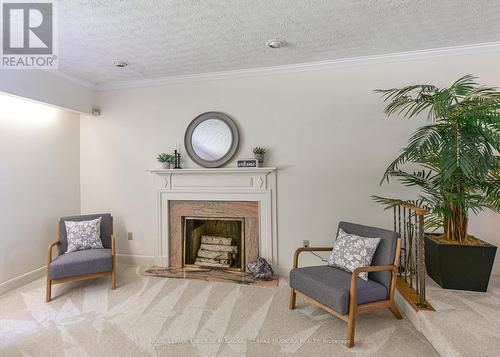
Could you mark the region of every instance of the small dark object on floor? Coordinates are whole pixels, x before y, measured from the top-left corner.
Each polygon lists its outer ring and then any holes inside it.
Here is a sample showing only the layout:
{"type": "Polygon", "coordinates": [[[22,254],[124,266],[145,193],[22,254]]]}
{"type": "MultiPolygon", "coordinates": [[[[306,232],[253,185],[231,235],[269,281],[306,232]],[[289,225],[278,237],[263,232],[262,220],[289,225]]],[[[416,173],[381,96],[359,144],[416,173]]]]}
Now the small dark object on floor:
{"type": "Polygon", "coordinates": [[[248,270],[253,277],[257,279],[261,279],[268,280],[272,278],[274,273],[272,268],[268,262],[263,258],[262,257],[258,257],[255,261],[250,262],[247,266],[248,270]]]}

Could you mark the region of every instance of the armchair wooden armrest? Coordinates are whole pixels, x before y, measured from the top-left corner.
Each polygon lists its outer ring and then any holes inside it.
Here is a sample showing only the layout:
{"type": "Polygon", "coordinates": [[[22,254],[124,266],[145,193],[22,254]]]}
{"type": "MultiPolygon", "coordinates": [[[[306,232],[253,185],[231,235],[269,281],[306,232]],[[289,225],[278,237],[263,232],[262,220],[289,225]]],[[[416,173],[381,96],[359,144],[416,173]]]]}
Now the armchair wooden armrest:
{"type": "Polygon", "coordinates": [[[116,238],[114,232],[111,236],[111,240],[112,258],[112,289],[114,290],[116,287],[116,265],[115,246],[116,238]]]}
{"type": "Polygon", "coordinates": [[[300,253],[304,252],[323,251],[330,251],[334,248],[330,247],[300,247],[295,251],[293,264],[293,268],[297,268],[298,266],[298,261],[300,253]]]}
{"type": "Polygon", "coordinates": [[[357,287],[356,281],[359,274],[359,273],[366,272],[374,272],[387,271],[391,271],[393,275],[396,273],[397,266],[392,264],[391,265],[373,266],[363,267],[359,267],[355,269],[352,273],[351,278],[351,294],[352,294],[356,295],[357,287]]]}
{"type": "Polygon", "coordinates": [[[47,265],[49,265],[52,260],[52,251],[53,247],[58,246],[62,243],[59,241],[57,241],[50,244],[49,243],[48,250],[48,254],[47,265]]]}
{"type": "Polygon", "coordinates": [[[112,254],[114,257],[115,253],[115,246],[116,238],[114,232],[111,236],[111,242],[112,254]]]}
{"type": "Polygon", "coordinates": [[[359,273],[364,272],[371,272],[388,271],[392,271],[396,269],[396,266],[391,264],[392,265],[373,266],[363,267],[359,267],[354,270],[352,274],[355,278],[359,273]]]}
{"type": "Polygon", "coordinates": [[[51,285],[52,283],[50,277],[50,264],[52,261],[52,251],[53,247],[58,246],[62,243],[59,240],[48,245],[48,253],[46,269],[46,302],[50,302],[51,298],[51,285]]]}

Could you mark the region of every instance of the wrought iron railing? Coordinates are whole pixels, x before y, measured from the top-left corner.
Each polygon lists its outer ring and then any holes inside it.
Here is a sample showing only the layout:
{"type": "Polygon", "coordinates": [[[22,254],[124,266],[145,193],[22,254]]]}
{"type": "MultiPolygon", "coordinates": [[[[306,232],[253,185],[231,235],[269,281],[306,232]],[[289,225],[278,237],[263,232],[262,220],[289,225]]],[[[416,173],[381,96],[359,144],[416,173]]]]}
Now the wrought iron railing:
{"type": "Polygon", "coordinates": [[[426,275],[424,245],[424,217],[428,212],[424,209],[412,205],[406,204],[394,207],[394,230],[399,233],[402,240],[400,265],[398,270],[398,274],[418,295],[418,299],[417,306],[424,309],[428,307],[426,300],[426,288],[425,283],[426,275]]]}

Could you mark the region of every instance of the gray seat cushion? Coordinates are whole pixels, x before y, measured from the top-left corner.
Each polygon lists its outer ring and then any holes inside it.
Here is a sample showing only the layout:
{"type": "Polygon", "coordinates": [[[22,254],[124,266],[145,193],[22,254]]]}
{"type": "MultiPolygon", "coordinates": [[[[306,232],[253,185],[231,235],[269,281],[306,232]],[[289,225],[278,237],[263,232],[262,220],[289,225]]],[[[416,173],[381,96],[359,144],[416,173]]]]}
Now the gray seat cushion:
{"type": "Polygon", "coordinates": [[[50,264],[50,278],[54,280],[77,276],[102,272],[112,272],[112,253],[111,249],[87,249],[89,250],[84,250],[63,254],[54,259],[50,264]]]}
{"type": "MultiPolygon", "coordinates": [[[[308,296],[339,313],[344,315],[348,315],[351,277],[351,273],[329,266],[315,266],[292,269],[290,273],[290,286],[300,292],[308,296]]],[[[388,291],[384,285],[372,280],[365,281],[358,277],[357,280],[357,300],[358,304],[362,304],[387,299],[388,291]]]]}

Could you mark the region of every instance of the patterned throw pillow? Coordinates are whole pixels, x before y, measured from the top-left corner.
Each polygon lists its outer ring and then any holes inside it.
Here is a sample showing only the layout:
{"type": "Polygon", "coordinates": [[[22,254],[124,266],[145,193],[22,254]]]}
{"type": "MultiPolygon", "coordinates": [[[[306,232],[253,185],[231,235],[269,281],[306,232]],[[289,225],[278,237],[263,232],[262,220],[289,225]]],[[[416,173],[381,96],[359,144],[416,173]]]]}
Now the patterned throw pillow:
{"type": "Polygon", "coordinates": [[[103,248],[102,242],[100,238],[100,233],[101,217],[96,219],[87,221],[66,221],[65,223],[67,234],[67,253],[79,250],[103,248]]]}
{"type": "MultiPolygon", "coordinates": [[[[352,272],[357,268],[370,266],[373,256],[380,241],[380,238],[369,238],[347,233],[340,228],[338,236],[334,242],[333,251],[328,261],[328,265],[352,272]]],[[[362,272],[358,276],[368,282],[368,272],[362,272]]]]}

